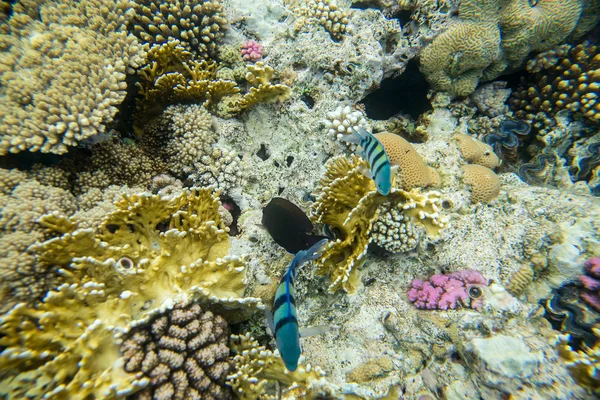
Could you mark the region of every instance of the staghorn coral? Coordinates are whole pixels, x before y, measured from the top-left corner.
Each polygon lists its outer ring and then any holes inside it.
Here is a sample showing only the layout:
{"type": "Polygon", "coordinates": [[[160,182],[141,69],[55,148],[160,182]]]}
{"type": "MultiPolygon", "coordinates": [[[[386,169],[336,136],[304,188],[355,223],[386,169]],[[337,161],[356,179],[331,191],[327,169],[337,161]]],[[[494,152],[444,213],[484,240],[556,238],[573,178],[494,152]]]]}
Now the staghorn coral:
{"type": "Polygon", "coordinates": [[[317,23],[323,26],[329,33],[332,39],[339,42],[343,37],[347,30],[348,21],[349,14],[345,11],[339,9],[334,0],[291,0],[287,3],[291,3],[293,11],[301,17],[296,21],[295,30],[300,31],[304,25],[317,23]]]}
{"type": "MultiPolygon", "coordinates": [[[[594,0],[543,0],[532,2],[517,0],[495,0],[489,1],[465,0],[460,2],[457,18],[450,23],[448,29],[438,36],[420,54],[421,69],[434,90],[446,91],[455,96],[466,96],[473,92],[480,80],[492,80],[504,72],[518,67],[523,63],[530,52],[548,50],[566,39],[577,27],[582,10],[590,4],[594,4],[594,0]]],[[[594,26],[586,23],[586,27],[581,29],[590,29],[594,26]]]]}
{"type": "Polygon", "coordinates": [[[60,269],[62,284],[48,293],[43,302],[34,307],[19,304],[11,309],[0,322],[0,345],[3,350],[0,354],[0,393],[5,396],[35,398],[51,393],[58,398],[73,399],[122,397],[149,385],[149,379],[124,371],[124,360],[119,350],[124,333],[179,303],[184,303],[193,299],[227,306],[256,305],[260,300],[242,297],[245,287],[243,280],[245,267],[242,259],[227,255],[230,243],[228,234],[220,219],[218,197],[210,189],[186,190],[177,197],[168,199],[149,195],[125,195],[97,229],[77,229],[33,247],[39,265],[60,269]]]}
{"type": "Polygon", "coordinates": [[[66,153],[69,146],[74,146],[86,139],[104,132],[106,124],[111,122],[117,111],[117,106],[125,99],[126,72],[141,66],[145,58],[145,53],[133,35],[127,33],[132,14],[127,12],[129,1],[125,0],[112,1],[98,0],[63,0],[39,5],[34,9],[16,13],[7,21],[6,30],[0,37],[0,154],[15,153],[26,150],[60,154],[66,153]]]}
{"type": "Polygon", "coordinates": [[[423,226],[429,235],[436,236],[447,224],[448,220],[440,214],[440,195],[436,191],[423,194],[415,190],[409,192],[393,187],[388,196],[382,196],[375,189],[373,181],[361,172],[368,164],[359,157],[354,155],[350,158],[340,156],[330,159],[326,165],[326,171],[314,193],[316,200],[311,209],[311,218],[316,222],[329,225],[338,234],[336,240],[329,242],[321,257],[317,261],[317,274],[330,276],[329,292],[334,292],[340,289],[352,293],[357,289],[359,281],[358,269],[365,263],[367,247],[373,238],[371,233],[378,216],[377,209],[385,202],[389,202],[415,223],[423,226]]]}
{"type": "Polygon", "coordinates": [[[462,165],[461,169],[463,173],[462,179],[465,184],[471,186],[471,201],[474,203],[488,203],[496,198],[500,191],[500,181],[497,175],[490,169],[480,165],[472,164],[462,165]]]}
{"type": "Polygon", "coordinates": [[[318,392],[311,387],[311,383],[325,375],[321,369],[301,365],[293,372],[288,371],[277,351],[273,352],[260,345],[250,334],[231,336],[230,346],[235,354],[233,360],[235,365],[233,373],[226,379],[240,400],[267,399],[276,399],[275,394],[268,394],[267,386],[269,381],[276,381],[291,388],[284,390],[284,398],[294,399],[299,398],[318,398],[318,392]]]}
{"type": "Polygon", "coordinates": [[[126,360],[124,370],[129,373],[139,373],[148,379],[150,383],[145,389],[135,395],[135,399],[231,399],[231,389],[225,385],[225,380],[231,368],[227,343],[229,339],[227,322],[220,316],[201,308],[200,304],[177,304],[173,308],[155,316],[144,325],[136,327],[129,332],[120,347],[121,352],[126,360]]]}
{"type": "Polygon", "coordinates": [[[539,129],[552,125],[554,116],[561,110],[568,110],[582,115],[588,119],[596,122],[600,121],[600,101],[598,101],[598,92],[600,88],[600,47],[586,42],[571,48],[566,53],[564,46],[558,49],[550,55],[543,53],[538,56],[538,60],[529,65],[530,72],[536,72],[525,78],[521,78],[521,84],[508,101],[518,118],[529,122],[533,122],[533,126],[539,129]]]}
{"type": "Polygon", "coordinates": [[[152,45],[165,43],[173,39],[179,40],[183,47],[200,57],[206,59],[216,54],[218,45],[223,37],[227,20],[220,0],[170,0],[166,1],[150,0],[137,0],[132,3],[135,11],[135,19],[133,25],[134,31],[139,38],[152,45]]]}
{"type": "Polygon", "coordinates": [[[391,164],[400,166],[396,177],[397,186],[405,190],[408,190],[419,187],[423,188],[431,186],[440,186],[441,180],[436,170],[431,167],[427,166],[421,157],[410,143],[400,136],[387,132],[381,132],[374,135],[381,143],[385,149],[391,164]]]}

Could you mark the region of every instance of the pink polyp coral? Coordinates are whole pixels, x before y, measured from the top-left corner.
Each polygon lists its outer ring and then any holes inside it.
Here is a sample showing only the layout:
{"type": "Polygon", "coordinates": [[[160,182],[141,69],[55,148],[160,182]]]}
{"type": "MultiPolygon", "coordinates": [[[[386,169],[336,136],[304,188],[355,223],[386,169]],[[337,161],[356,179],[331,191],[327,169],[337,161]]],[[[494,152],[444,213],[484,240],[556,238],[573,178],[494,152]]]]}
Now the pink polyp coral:
{"type": "Polygon", "coordinates": [[[263,53],[264,49],[262,45],[253,40],[248,40],[242,44],[241,50],[244,61],[250,61],[255,62],[261,60],[263,53]]]}
{"type": "Polygon", "coordinates": [[[595,310],[600,311],[600,257],[595,257],[586,261],[584,269],[585,275],[580,276],[579,280],[583,285],[583,290],[580,297],[595,310]]]}
{"type": "Polygon", "coordinates": [[[487,280],[478,272],[471,270],[459,271],[448,274],[437,274],[430,277],[429,281],[423,281],[416,278],[412,283],[412,287],[408,292],[408,299],[415,304],[416,307],[422,309],[440,309],[444,310],[456,308],[459,300],[461,304],[468,305],[471,298],[470,307],[475,309],[480,310],[483,305],[482,292],[478,286],[488,286],[487,280]]]}

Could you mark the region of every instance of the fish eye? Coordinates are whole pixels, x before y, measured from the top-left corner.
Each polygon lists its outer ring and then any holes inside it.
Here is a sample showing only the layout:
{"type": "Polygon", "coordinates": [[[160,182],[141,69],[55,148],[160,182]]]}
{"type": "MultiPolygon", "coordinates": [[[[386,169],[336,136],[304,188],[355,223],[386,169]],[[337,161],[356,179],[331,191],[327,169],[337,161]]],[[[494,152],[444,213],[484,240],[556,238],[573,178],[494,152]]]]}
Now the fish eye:
{"type": "Polygon", "coordinates": [[[122,257],[124,258],[119,259],[117,263],[121,268],[125,269],[129,269],[133,267],[133,261],[130,259],[126,257],[122,257]]]}
{"type": "Polygon", "coordinates": [[[481,287],[473,285],[475,286],[471,286],[468,290],[469,297],[473,299],[477,299],[481,297],[483,293],[482,292],[481,287]]]}

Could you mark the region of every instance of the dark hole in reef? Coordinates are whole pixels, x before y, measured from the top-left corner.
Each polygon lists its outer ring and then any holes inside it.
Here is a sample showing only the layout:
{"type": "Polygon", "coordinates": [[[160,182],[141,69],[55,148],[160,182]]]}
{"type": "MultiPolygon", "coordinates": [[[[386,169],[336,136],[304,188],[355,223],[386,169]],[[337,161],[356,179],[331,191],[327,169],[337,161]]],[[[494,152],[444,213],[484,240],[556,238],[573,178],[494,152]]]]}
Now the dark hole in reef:
{"type": "Polygon", "coordinates": [[[158,231],[162,233],[166,232],[169,228],[170,222],[170,220],[165,220],[158,223],[157,224],[155,228],[158,231]]]}
{"type": "Polygon", "coordinates": [[[283,187],[279,187],[278,190],[278,195],[282,195],[280,194],[286,189],[283,187]]]}
{"type": "Polygon", "coordinates": [[[119,229],[119,225],[113,224],[107,224],[106,227],[108,231],[112,234],[113,234],[119,229]]]}
{"type": "Polygon", "coordinates": [[[260,148],[256,153],[256,154],[260,159],[264,161],[270,158],[270,154],[265,144],[261,144],[260,148]]]}
{"type": "Polygon", "coordinates": [[[273,163],[274,166],[278,168],[280,167],[280,163],[276,160],[274,160],[273,163]]]}
{"type": "Polygon", "coordinates": [[[290,155],[286,159],[286,163],[288,167],[290,167],[294,160],[294,157],[290,155]]]}
{"type": "Polygon", "coordinates": [[[110,132],[111,129],[114,129],[120,133],[125,138],[135,139],[133,134],[134,118],[136,110],[136,101],[138,98],[138,88],[136,84],[138,80],[137,74],[128,75],[127,75],[125,80],[127,87],[125,99],[123,101],[117,108],[118,110],[113,120],[107,127],[106,132],[110,132]]]}
{"type": "Polygon", "coordinates": [[[222,195],[220,198],[222,206],[232,215],[233,221],[229,227],[230,228],[229,233],[230,236],[236,236],[239,234],[238,221],[239,217],[241,214],[241,209],[235,202],[232,198],[228,196],[222,195]]]}
{"type": "Polygon", "coordinates": [[[431,109],[431,105],[427,97],[429,86],[418,69],[418,66],[415,60],[410,60],[406,69],[399,77],[384,79],[378,89],[368,95],[361,101],[365,106],[366,113],[369,118],[377,120],[385,120],[397,114],[402,113],[410,115],[413,119],[417,119],[420,115],[431,109]]]}
{"type": "Polygon", "coordinates": [[[411,22],[412,18],[412,14],[413,14],[411,10],[402,10],[397,13],[396,17],[399,21],[401,26],[403,27],[411,22]]]}
{"type": "Polygon", "coordinates": [[[300,100],[304,102],[310,110],[311,109],[314,107],[315,102],[313,98],[308,94],[304,93],[300,98],[300,100]]]}
{"type": "Polygon", "coordinates": [[[132,224],[128,223],[127,226],[127,227],[131,233],[134,233],[135,231],[135,226],[132,224]]]}
{"type": "Polygon", "coordinates": [[[377,244],[373,242],[368,245],[368,253],[371,255],[379,257],[384,258],[390,255],[391,253],[377,244]]]}

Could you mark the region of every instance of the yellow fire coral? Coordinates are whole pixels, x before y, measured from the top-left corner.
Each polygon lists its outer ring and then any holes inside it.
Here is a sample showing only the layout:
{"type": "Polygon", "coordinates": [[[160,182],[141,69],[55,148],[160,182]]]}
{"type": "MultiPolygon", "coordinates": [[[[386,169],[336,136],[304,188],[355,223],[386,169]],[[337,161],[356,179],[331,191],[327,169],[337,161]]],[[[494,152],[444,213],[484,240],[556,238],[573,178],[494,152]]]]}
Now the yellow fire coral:
{"type": "Polygon", "coordinates": [[[124,397],[148,384],[148,379],[125,372],[123,359],[119,349],[121,338],[132,327],[143,323],[154,315],[179,303],[195,300],[232,306],[243,304],[258,305],[259,299],[242,298],[245,287],[243,281],[245,267],[242,258],[228,256],[229,236],[218,211],[220,203],[218,195],[209,189],[185,191],[173,199],[147,195],[124,196],[116,205],[118,209],[107,217],[98,229],[78,229],[38,245],[35,249],[38,264],[51,266],[60,272],[63,283],[47,295],[43,302],[36,307],[29,307],[19,303],[0,320],[0,346],[4,349],[0,355],[0,394],[9,398],[40,398],[48,396],[59,399],[116,398],[124,397]]]}
{"type": "Polygon", "coordinates": [[[352,294],[357,288],[359,282],[358,269],[364,264],[367,248],[372,239],[371,232],[374,224],[378,217],[379,208],[382,204],[390,202],[392,206],[402,210],[403,214],[424,227],[429,235],[436,237],[449,221],[439,213],[441,200],[437,192],[422,194],[416,190],[408,192],[394,187],[388,196],[383,196],[378,193],[372,180],[364,175],[363,171],[367,168],[367,162],[354,154],[350,159],[342,156],[332,158],[326,165],[326,171],[315,192],[316,200],[311,209],[311,217],[318,223],[328,224],[338,235],[337,240],[329,242],[322,256],[317,262],[317,273],[331,276],[330,293],[342,289],[352,294]]]}

